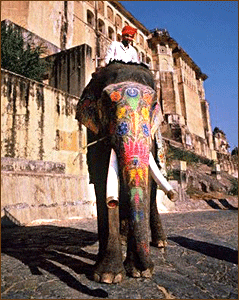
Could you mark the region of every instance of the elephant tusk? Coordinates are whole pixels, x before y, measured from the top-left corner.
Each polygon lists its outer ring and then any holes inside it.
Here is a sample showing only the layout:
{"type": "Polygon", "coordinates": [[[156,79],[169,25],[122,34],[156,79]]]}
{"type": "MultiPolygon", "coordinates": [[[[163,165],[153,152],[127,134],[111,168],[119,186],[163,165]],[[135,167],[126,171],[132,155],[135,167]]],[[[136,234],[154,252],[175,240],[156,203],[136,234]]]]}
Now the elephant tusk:
{"type": "Polygon", "coordinates": [[[115,152],[112,148],[111,152],[109,166],[107,178],[106,195],[106,202],[109,208],[110,207],[114,207],[118,204],[119,198],[119,183],[118,179],[119,177],[117,157],[115,152]]]}
{"type": "Polygon", "coordinates": [[[151,152],[150,153],[149,158],[149,162],[150,172],[152,176],[155,181],[165,193],[166,195],[171,190],[173,190],[173,188],[162,174],[157,165],[153,156],[151,152]]]}

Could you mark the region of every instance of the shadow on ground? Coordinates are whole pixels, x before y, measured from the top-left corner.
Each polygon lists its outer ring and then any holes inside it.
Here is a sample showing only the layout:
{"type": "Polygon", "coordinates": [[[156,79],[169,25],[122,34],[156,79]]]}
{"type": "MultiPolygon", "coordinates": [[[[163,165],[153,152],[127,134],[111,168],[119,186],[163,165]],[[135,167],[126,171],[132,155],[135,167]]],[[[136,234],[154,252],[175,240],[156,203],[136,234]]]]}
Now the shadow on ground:
{"type": "Polygon", "coordinates": [[[180,236],[176,236],[174,237],[168,237],[168,239],[175,242],[179,245],[185,248],[196,251],[202,254],[215,258],[236,264],[238,264],[238,251],[230,248],[218,245],[212,244],[207,242],[199,241],[185,237],[180,236]]]}
{"type": "Polygon", "coordinates": [[[75,289],[80,292],[94,297],[103,298],[108,297],[108,293],[102,289],[95,289],[93,290],[82,284],[73,276],[67,271],[65,267],[72,269],[76,274],[84,274],[90,279],[92,279],[92,274],[93,264],[84,262],[81,258],[89,259],[95,262],[97,257],[96,255],[85,251],[80,248],[95,244],[97,240],[97,234],[83,230],[66,227],[43,225],[41,226],[26,227],[18,226],[10,228],[2,228],[1,235],[2,240],[1,245],[1,252],[13,257],[19,260],[23,263],[28,266],[33,275],[42,275],[40,268],[56,276],[70,287],[75,289]],[[59,262],[63,266],[59,267],[59,262]]]}
{"type": "Polygon", "coordinates": [[[219,209],[219,210],[223,209],[230,210],[238,210],[238,208],[232,205],[227,201],[229,200],[223,199],[219,199],[216,201],[211,199],[209,200],[205,200],[205,201],[211,208],[215,209],[219,209]],[[217,202],[218,200],[218,204],[217,202]]]}

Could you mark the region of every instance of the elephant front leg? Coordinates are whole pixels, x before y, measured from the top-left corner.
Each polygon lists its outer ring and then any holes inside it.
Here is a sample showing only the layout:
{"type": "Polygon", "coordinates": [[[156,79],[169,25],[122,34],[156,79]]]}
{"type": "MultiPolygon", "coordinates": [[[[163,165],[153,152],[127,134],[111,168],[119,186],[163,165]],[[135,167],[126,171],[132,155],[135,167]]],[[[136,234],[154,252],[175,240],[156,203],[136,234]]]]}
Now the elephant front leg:
{"type": "Polygon", "coordinates": [[[108,233],[107,242],[103,250],[101,248],[99,260],[96,264],[96,267],[94,273],[94,279],[96,282],[111,283],[118,283],[122,281],[124,277],[125,273],[122,257],[121,243],[120,239],[119,230],[119,209],[117,201],[112,200],[107,204],[108,208],[108,225],[109,229],[108,233]]]}
{"type": "Polygon", "coordinates": [[[163,248],[167,246],[167,238],[164,232],[162,224],[159,213],[158,212],[156,201],[157,187],[157,185],[154,180],[151,179],[151,189],[150,208],[150,225],[152,241],[152,246],[154,246],[158,248],[163,248]]]}
{"type": "MultiPolygon", "coordinates": [[[[125,274],[122,257],[121,243],[120,239],[119,226],[119,211],[118,188],[118,174],[116,158],[115,152],[112,149],[110,160],[106,188],[103,184],[104,192],[97,193],[98,221],[99,245],[99,256],[94,273],[94,280],[98,282],[109,283],[118,283],[122,281],[125,274]]],[[[102,183],[98,188],[102,187],[102,183]]]]}

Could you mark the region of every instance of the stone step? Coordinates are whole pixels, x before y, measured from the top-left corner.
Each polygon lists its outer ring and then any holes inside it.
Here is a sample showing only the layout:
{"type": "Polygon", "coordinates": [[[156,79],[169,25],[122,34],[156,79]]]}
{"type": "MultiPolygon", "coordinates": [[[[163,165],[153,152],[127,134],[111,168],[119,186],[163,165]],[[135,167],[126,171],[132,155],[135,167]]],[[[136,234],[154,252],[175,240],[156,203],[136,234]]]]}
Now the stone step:
{"type": "Polygon", "coordinates": [[[2,158],[1,159],[1,171],[22,172],[43,173],[64,174],[65,174],[65,163],[47,161],[37,160],[31,160],[16,158],[4,157],[2,158]]]}

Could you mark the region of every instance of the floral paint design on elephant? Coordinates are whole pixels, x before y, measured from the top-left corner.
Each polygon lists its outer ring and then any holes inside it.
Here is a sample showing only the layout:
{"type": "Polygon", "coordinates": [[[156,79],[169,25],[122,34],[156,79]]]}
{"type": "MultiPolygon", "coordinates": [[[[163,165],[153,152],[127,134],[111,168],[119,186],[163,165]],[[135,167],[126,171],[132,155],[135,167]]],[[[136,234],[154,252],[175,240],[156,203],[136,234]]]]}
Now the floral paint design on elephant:
{"type": "MultiPolygon", "coordinates": [[[[132,83],[119,88],[117,85],[117,91],[113,90],[110,96],[113,106],[117,101],[116,122],[115,126],[118,139],[117,145],[121,145],[120,149],[118,149],[121,157],[120,161],[122,164],[123,175],[125,182],[129,188],[129,197],[132,207],[132,219],[133,223],[144,223],[145,219],[145,203],[144,203],[148,188],[148,177],[149,155],[151,144],[151,139],[150,132],[151,128],[150,121],[150,114],[153,114],[150,110],[152,106],[154,91],[149,88],[142,88],[142,85],[136,83],[132,83]]],[[[145,250],[147,254],[148,249],[145,250]]]]}
{"type": "Polygon", "coordinates": [[[125,82],[111,85],[104,89],[111,101],[110,108],[108,112],[108,117],[111,121],[110,122],[109,130],[113,137],[112,144],[118,157],[119,169],[122,173],[123,183],[127,189],[130,205],[130,231],[134,237],[132,242],[134,251],[140,256],[142,261],[149,255],[149,240],[147,231],[149,202],[149,155],[152,145],[152,138],[155,132],[152,135],[152,129],[157,129],[161,121],[159,114],[161,112],[159,104],[156,97],[156,92],[150,87],[134,82],[125,82]]]}

